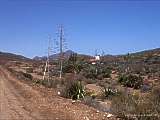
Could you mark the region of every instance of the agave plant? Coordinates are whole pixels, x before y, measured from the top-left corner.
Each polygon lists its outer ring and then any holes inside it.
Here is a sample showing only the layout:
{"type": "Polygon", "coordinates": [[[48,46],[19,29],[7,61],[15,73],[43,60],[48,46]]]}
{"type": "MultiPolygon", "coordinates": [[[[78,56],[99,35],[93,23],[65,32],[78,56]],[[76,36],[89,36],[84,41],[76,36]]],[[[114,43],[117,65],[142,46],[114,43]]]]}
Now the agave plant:
{"type": "Polygon", "coordinates": [[[106,88],[105,86],[103,92],[103,93],[105,97],[107,97],[115,95],[117,92],[118,91],[113,89],[110,87],[106,88]]]}
{"type": "Polygon", "coordinates": [[[85,94],[85,91],[83,86],[81,82],[79,81],[75,81],[77,82],[73,82],[68,89],[68,96],[72,99],[77,99],[84,98],[85,94]]]}

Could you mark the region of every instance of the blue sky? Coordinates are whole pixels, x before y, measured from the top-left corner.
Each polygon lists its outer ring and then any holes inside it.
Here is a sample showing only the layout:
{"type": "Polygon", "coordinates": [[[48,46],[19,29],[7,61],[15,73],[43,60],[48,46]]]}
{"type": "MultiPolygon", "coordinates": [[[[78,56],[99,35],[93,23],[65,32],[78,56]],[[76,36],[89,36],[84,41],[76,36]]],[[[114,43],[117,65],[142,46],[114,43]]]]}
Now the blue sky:
{"type": "Polygon", "coordinates": [[[65,28],[65,37],[68,44],[68,48],[77,52],[81,53],[94,55],[96,48],[100,54],[102,50],[107,54],[124,54],[130,52],[140,51],[142,50],[156,48],[160,47],[160,3],[156,0],[152,1],[146,0],[127,1],[129,0],[118,1],[100,0],[77,0],[61,0],[57,1],[53,0],[0,0],[0,51],[10,52],[14,53],[21,54],[28,57],[41,56],[45,55],[47,53],[48,35],[49,34],[55,39],[57,38],[56,34],[58,29],[58,24],[63,24],[65,28]]]}

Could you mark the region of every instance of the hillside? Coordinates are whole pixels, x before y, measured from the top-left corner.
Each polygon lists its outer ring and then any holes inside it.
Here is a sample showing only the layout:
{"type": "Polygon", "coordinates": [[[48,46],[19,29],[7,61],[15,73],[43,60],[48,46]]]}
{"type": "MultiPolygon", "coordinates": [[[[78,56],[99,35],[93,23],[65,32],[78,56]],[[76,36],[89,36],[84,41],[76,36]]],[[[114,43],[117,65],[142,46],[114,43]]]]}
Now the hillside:
{"type": "Polygon", "coordinates": [[[104,55],[103,60],[106,65],[116,69],[121,73],[125,73],[128,68],[129,70],[129,72],[132,73],[137,74],[150,76],[154,77],[158,77],[160,74],[160,48],[158,48],[156,49],[148,50],[140,52],[127,54],[125,55],[111,56],[105,56],[104,55]]]}
{"type": "Polygon", "coordinates": [[[127,59],[125,58],[131,58],[133,60],[142,60],[142,61],[149,58],[154,57],[158,57],[159,59],[160,55],[160,48],[156,48],[158,49],[154,49],[142,51],[134,53],[130,53],[123,55],[106,55],[102,58],[106,61],[111,62],[112,61],[113,62],[118,61],[122,62],[123,61],[127,59]]]}
{"type": "Polygon", "coordinates": [[[4,64],[10,61],[20,61],[27,62],[32,61],[32,60],[28,58],[21,55],[17,55],[12,53],[0,52],[0,64],[4,64]]]}

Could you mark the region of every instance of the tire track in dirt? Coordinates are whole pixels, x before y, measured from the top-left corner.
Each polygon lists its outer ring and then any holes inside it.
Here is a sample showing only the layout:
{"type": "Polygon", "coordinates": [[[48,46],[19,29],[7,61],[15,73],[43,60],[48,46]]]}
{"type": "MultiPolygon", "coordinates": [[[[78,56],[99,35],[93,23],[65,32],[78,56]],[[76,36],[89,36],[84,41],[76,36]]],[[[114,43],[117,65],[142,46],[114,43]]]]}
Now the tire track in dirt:
{"type": "Polygon", "coordinates": [[[18,101],[12,92],[10,92],[10,88],[9,90],[7,85],[6,87],[6,80],[2,72],[0,72],[0,77],[1,75],[0,80],[0,105],[1,103],[0,110],[0,119],[8,119],[6,120],[11,119],[33,119],[29,116],[28,112],[23,109],[21,103],[18,102],[18,101]]]}
{"type": "Polygon", "coordinates": [[[48,103],[44,103],[45,99],[45,98],[42,97],[38,91],[33,90],[31,86],[28,86],[28,85],[21,82],[10,76],[10,74],[5,70],[2,71],[2,68],[0,68],[0,77],[1,75],[0,82],[1,95],[0,97],[1,101],[0,102],[1,103],[0,120],[3,119],[28,119],[26,120],[31,119],[49,119],[60,118],[61,116],[61,119],[68,118],[69,118],[68,116],[64,116],[62,112],[59,116],[58,114],[60,113],[51,113],[49,109],[45,108],[45,106],[47,107],[48,103]]]}

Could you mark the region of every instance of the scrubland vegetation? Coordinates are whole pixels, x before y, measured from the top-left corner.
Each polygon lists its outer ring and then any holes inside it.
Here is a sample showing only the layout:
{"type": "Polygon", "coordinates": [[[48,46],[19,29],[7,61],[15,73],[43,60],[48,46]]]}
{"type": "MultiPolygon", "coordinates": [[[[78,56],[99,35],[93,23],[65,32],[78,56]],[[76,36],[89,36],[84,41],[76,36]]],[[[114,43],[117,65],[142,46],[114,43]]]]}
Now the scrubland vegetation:
{"type": "Polygon", "coordinates": [[[58,61],[54,60],[51,61],[50,74],[50,78],[42,79],[42,77],[44,71],[44,66],[39,66],[44,64],[44,61],[40,61],[32,64],[34,67],[26,69],[26,72],[15,72],[20,79],[32,80],[36,84],[40,84],[46,87],[53,88],[60,92],[60,96],[71,99],[75,100],[79,100],[83,103],[93,107],[99,110],[106,111],[111,113],[117,117],[123,120],[156,120],[160,119],[160,85],[159,87],[160,79],[160,50],[153,50],[139,53],[123,55],[119,56],[102,56],[100,61],[97,61],[95,65],[90,61],[91,57],[82,56],[74,53],[69,56],[69,58],[63,61],[63,76],[60,80],[59,75],[59,65],[58,61]],[[109,109],[102,106],[100,102],[104,102],[107,101],[111,102],[109,109]],[[100,90],[94,90],[97,88],[88,88],[87,85],[93,85],[97,86],[100,90]],[[36,78],[35,74],[41,76],[41,78],[36,78]]]}

